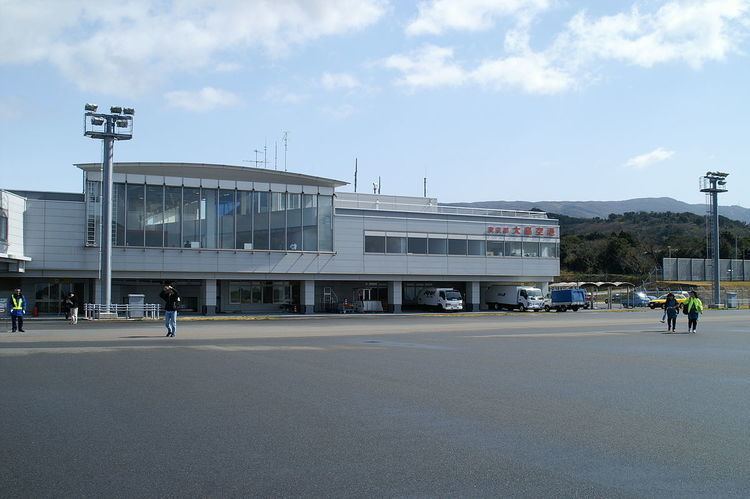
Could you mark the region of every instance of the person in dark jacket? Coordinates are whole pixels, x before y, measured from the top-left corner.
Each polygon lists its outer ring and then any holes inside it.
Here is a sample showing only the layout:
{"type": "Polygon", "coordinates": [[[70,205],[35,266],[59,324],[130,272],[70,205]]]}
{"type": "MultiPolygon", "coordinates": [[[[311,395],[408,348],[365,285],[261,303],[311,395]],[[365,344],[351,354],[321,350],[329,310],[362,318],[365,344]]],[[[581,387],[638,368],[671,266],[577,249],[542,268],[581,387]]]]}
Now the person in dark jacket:
{"type": "Polygon", "coordinates": [[[176,332],[177,311],[180,303],[180,297],[178,293],[170,284],[166,284],[160,294],[160,296],[165,302],[165,324],[167,331],[166,337],[174,337],[176,332]]]}
{"type": "Polygon", "coordinates": [[[666,300],[663,306],[665,313],[667,317],[667,322],[668,332],[675,332],[676,324],[676,319],[679,312],[680,306],[676,299],[674,294],[670,292],[667,296],[666,300]]]}
{"type": "Polygon", "coordinates": [[[78,309],[79,307],[78,298],[76,294],[72,292],[67,295],[65,299],[66,313],[66,318],[69,317],[71,324],[77,324],[78,316],[78,309]]]}
{"type": "Polygon", "coordinates": [[[11,317],[12,321],[12,331],[14,334],[17,330],[20,332],[25,332],[23,328],[23,317],[26,312],[27,302],[19,287],[14,291],[8,299],[6,309],[11,317]]]}

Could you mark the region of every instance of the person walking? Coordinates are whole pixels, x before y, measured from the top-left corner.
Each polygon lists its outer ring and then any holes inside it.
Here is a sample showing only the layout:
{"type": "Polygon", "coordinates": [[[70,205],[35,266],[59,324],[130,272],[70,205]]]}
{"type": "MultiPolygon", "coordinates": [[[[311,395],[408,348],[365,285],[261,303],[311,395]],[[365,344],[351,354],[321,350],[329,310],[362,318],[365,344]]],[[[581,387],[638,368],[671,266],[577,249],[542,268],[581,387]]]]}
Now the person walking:
{"type": "Polygon", "coordinates": [[[6,309],[8,310],[12,320],[12,331],[14,334],[17,330],[20,332],[25,332],[23,328],[23,316],[25,315],[27,303],[25,298],[20,288],[16,288],[7,301],[7,305],[6,309]]]}
{"type": "Polygon", "coordinates": [[[683,303],[683,308],[688,317],[688,333],[696,333],[698,319],[703,310],[703,306],[702,302],[699,298],[697,292],[690,290],[688,299],[683,303]]]}
{"type": "Polygon", "coordinates": [[[180,297],[175,288],[170,284],[166,284],[161,292],[159,296],[165,301],[165,324],[167,331],[166,337],[175,337],[176,330],[177,312],[178,306],[179,308],[180,297]]]}
{"type": "Polygon", "coordinates": [[[78,298],[73,291],[66,296],[65,302],[68,311],[66,315],[70,317],[70,324],[77,324],[78,316],[78,309],[79,307],[78,298]]]}
{"type": "Polygon", "coordinates": [[[670,292],[667,296],[666,300],[663,306],[665,314],[667,318],[667,332],[675,332],[676,324],[676,319],[679,312],[679,308],[680,306],[676,299],[674,294],[670,292]]]}

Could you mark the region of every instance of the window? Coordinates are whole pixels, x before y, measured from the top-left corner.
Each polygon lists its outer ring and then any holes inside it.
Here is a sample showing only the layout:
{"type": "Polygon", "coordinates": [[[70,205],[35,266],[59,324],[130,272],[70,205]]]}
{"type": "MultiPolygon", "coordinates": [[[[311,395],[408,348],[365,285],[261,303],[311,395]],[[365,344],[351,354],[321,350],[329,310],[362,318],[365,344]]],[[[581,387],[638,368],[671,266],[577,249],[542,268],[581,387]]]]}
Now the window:
{"type": "Polygon", "coordinates": [[[539,242],[533,241],[523,241],[523,257],[532,257],[534,258],[539,257],[539,242]]]}
{"type": "Polygon", "coordinates": [[[271,195],[270,225],[270,249],[275,250],[284,250],[286,247],[286,194],[274,192],[271,195]]]}
{"type": "Polygon", "coordinates": [[[164,209],[164,191],[163,186],[147,185],[146,190],[145,239],[145,246],[150,247],[163,247],[163,231],[164,209]]]}
{"type": "Polygon", "coordinates": [[[217,216],[217,189],[201,189],[200,213],[201,243],[201,248],[217,248],[217,225],[218,221],[217,216]]]}
{"type": "Polygon", "coordinates": [[[187,248],[200,248],[200,188],[195,188],[185,187],[183,190],[183,202],[182,217],[183,221],[182,230],[183,246],[187,248]]]}
{"type": "Polygon", "coordinates": [[[521,257],[523,253],[522,250],[522,241],[507,241],[506,246],[507,256],[516,257],[521,257]]]}
{"type": "Polygon", "coordinates": [[[0,241],[4,242],[8,242],[8,219],[5,213],[0,213],[0,241]]]}
{"type": "Polygon", "coordinates": [[[557,244],[552,242],[540,242],[540,256],[544,258],[556,258],[558,255],[557,244]]]}
{"type": "Polygon", "coordinates": [[[405,254],[407,249],[407,239],[405,236],[397,235],[387,235],[386,240],[386,252],[390,254],[405,254]]]}
{"type": "Polygon", "coordinates": [[[486,244],[485,240],[475,239],[468,239],[468,255],[473,255],[482,256],[486,255],[486,244]]]}
{"type": "Polygon", "coordinates": [[[318,251],[318,232],[317,209],[317,195],[303,194],[303,245],[304,251],[318,251]]]}
{"type": "Polygon", "coordinates": [[[182,187],[166,186],[165,191],[164,224],[164,245],[171,248],[182,247],[181,227],[182,187]]]}
{"type": "Polygon", "coordinates": [[[294,193],[287,193],[287,250],[294,251],[302,251],[302,194],[294,193]]]}
{"type": "Polygon", "coordinates": [[[238,249],[253,249],[252,228],[253,216],[252,191],[237,191],[237,198],[236,223],[236,243],[235,247],[238,249]]]}
{"type": "Polygon", "coordinates": [[[254,201],[253,216],[253,232],[254,236],[253,241],[253,248],[256,250],[269,250],[269,222],[270,200],[270,192],[260,191],[255,191],[253,194],[254,201]]]}
{"type": "Polygon", "coordinates": [[[319,251],[333,251],[333,196],[321,195],[318,198],[318,222],[319,251]]]}
{"type": "Polygon", "coordinates": [[[369,235],[365,234],[365,253],[385,253],[385,235],[369,235]]]}
{"type": "Polygon", "coordinates": [[[447,254],[447,241],[446,236],[430,235],[428,239],[428,254],[435,255],[443,255],[447,254]]]}
{"type": "Polygon", "coordinates": [[[505,256],[505,243],[502,241],[495,241],[491,240],[486,242],[487,252],[486,250],[487,256],[505,256]]]}
{"type": "Polygon", "coordinates": [[[219,204],[218,208],[219,222],[219,248],[230,249],[235,248],[234,226],[235,210],[235,190],[219,190],[219,204]]]}
{"type": "Polygon", "coordinates": [[[145,198],[144,200],[145,184],[140,184],[133,185],[127,184],[127,203],[126,226],[126,246],[144,246],[144,220],[145,198]]]}
{"type": "Polygon", "coordinates": [[[126,184],[121,183],[113,184],[113,211],[112,215],[113,221],[113,244],[117,246],[125,246],[125,240],[126,208],[126,184]]]}
{"type": "Polygon", "coordinates": [[[427,254],[427,239],[426,235],[418,236],[420,235],[409,235],[408,240],[408,253],[413,254],[427,254]]]}
{"type": "Polygon", "coordinates": [[[459,239],[450,238],[448,241],[448,255],[467,255],[467,239],[459,239]]]}

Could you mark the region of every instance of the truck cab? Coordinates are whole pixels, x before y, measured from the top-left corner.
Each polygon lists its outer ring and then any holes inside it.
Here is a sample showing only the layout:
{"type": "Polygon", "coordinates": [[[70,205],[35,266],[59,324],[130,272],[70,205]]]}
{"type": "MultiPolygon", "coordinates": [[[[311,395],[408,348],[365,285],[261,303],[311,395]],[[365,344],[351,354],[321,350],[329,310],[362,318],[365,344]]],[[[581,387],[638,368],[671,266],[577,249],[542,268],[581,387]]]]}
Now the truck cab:
{"type": "Polygon", "coordinates": [[[463,310],[463,298],[459,291],[452,288],[424,288],[418,296],[417,303],[420,305],[439,309],[445,311],[458,311],[463,310]]]}

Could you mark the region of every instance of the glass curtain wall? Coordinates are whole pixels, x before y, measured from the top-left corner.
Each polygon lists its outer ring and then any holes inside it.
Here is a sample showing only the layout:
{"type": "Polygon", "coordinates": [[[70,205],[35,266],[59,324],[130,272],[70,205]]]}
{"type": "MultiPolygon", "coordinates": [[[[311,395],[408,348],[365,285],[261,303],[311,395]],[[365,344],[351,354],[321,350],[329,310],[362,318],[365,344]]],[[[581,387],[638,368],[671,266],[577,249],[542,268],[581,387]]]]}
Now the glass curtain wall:
{"type": "Polygon", "coordinates": [[[164,247],[182,247],[181,227],[182,187],[165,186],[164,231],[164,247]]]}
{"type": "Polygon", "coordinates": [[[183,187],[183,194],[182,214],[183,222],[182,228],[183,234],[183,246],[187,248],[200,247],[200,188],[183,187]]]}
{"type": "Polygon", "coordinates": [[[114,240],[114,245],[119,246],[125,246],[125,232],[126,210],[126,184],[117,184],[113,184],[113,224],[114,228],[113,232],[114,240]]]}
{"type": "Polygon", "coordinates": [[[163,186],[151,185],[146,185],[146,205],[145,228],[145,246],[152,247],[162,247],[164,242],[163,237],[164,201],[164,190],[163,186]]]}
{"type": "Polygon", "coordinates": [[[317,251],[318,248],[317,212],[317,195],[303,194],[303,247],[304,251],[317,251]]]}
{"type": "Polygon", "coordinates": [[[237,198],[236,223],[236,243],[235,247],[238,249],[253,249],[253,230],[252,226],[253,216],[252,191],[237,191],[237,198]]]}
{"type": "Polygon", "coordinates": [[[287,249],[293,251],[302,251],[302,194],[294,193],[287,193],[287,249]]]}
{"type": "Polygon", "coordinates": [[[269,224],[270,192],[260,191],[254,191],[254,215],[253,219],[254,227],[254,250],[269,250],[269,224]]]}
{"type": "Polygon", "coordinates": [[[270,226],[270,250],[284,250],[286,247],[286,193],[271,193],[270,226]]]}
{"type": "Polygon", "coordinates": [[[318,229],[319,251],[333,251],[333,196],[321,195],[318,198],[318,229]]]}
{"type": "Polygon", "coordinates": [[[225,249],[235,249],[235,220],[234,222],[236,208],[235,197],[236,191],[232,190],[219,190],[219,205],[218,209],[219,221],[219,247],[225,249]]]}
{"type": "Polygon", "coordinates": [[[136,185],[127,185],[126,244],[128,246],[144,246],[144,212],[145,204],[144,200],[145,184],[138,184],[136,185]]]}
{"type": "MultiPolygon", "coordinates": [[[[118,246],[260,250],[287,251],[333,251],[333,196],[263,191],[248,191],[140,184],[115,183],[113,198],[113,243],[118,246]]],[[[405,252],[406,239],[401,242],[405,252]]]]}
{"type": "Polygon", "coordinates": [[[212,249],[217,247],[217,189],[201,189],[200,217],[201,239],[201,248],[210,248],[212,249]]]}

